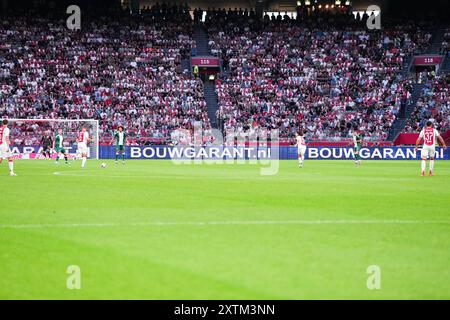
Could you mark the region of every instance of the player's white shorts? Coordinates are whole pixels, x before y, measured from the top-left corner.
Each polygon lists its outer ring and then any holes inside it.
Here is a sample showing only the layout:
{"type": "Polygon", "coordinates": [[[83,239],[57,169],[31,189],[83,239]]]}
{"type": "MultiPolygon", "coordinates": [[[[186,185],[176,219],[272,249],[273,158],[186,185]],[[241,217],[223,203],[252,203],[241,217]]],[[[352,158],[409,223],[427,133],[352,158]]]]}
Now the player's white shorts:
{"type": "Polygon", "coordinates": [[[10,150],[9,146],[5,145],[0,145],[0,158],[6,159],[12,156],[11,150],[10,150]]]}
{"type": "Polygon", "coordinates": [[[84,143],[78,143],[77,149],[77,153],[80,154],[87,154],[88,152],[88,148],[86,144],[84,143]]]}
{"type": "Polygon", "coordinates": [[[421,153],[421,158],[427,158],[429,156],[430,158],[434,158],[435,152],[435,145],[430,146],[426,145],[425,144],[422,148],[421,153]]]}
{"type": "Polygon", "coordinates": [[[299,146],[298,149],[298,155],[304,156],[306,153],[306,148],[308,147],[304,146],[299,146]]]}

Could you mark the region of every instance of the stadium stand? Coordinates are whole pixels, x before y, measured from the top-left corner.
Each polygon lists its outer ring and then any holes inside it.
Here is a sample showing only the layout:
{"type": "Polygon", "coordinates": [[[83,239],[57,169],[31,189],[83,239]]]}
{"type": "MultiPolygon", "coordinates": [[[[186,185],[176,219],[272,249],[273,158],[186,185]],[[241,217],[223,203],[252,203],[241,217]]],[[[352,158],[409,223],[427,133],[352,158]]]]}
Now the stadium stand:
{"type": "Polygon", "coordinates": [[[218,116],[226,128],[239,126],[243,130],[250,125],[281,129],[283,138],[292,138],[300,123],[307,132],[309,139],[325,139],[338,140],[348,137],[352,126],[358,126],[364,131],[368,140],[384,140],[402,104],[407,103],[411,93],[411,79],[402,77],[400,73],[405,57],[424,48],[431,36],[424,32],[418,32],[414,26],[390,29],[383,32],[369,33],[357,26],[349,27],[343,31],[324,25],[320,27],[303,26],[291,21],[268,21],[264,24],[241,21],[234,23],[229,18],[223,26],[214,21],[209,28],[211,35],[211,51],[222,55],[228,70],[216,83],[219,99],[219,108],[218,116]]]}
{"type": "Polygon", "coordinates": [[[450,74],[443,74],[431,79],[425,84],[420,97],[416,105],[416,108],[413,113],[404,130],[406,132],[418,132],[431,117],[434,120],[435,126],[439,131],[444,132],[450,129],[450,74]]]}
{"type": "MultiPolygon", "coordinates": [[[[174,128],[191,129],[194,122],[202,122],[206,131],[209,127],[202,82],[181,71],[181,59],[190,53],[193,41],[191,37],[192,27],[190,21],[183,23],[177,20],[179,15],[172,16],[174,20],[165,19],[163,24],[148,12],[146,20],[138,21],[124,18],[119,21],[115,19],[106,19],[83,28],[83,32],[74,32],[51,21],[21,18],[3,21],[0,28],[0,113],[1,117],[18,118],[68,118],[73,119],[94,118],[100,120],[100,131],[103,142],[111,136],[111,131],[120,124],[125,125],[131,139],[136,143],[165,142],[174,128]]],[[[22,140],[34,143],[37,137],[29,139],[23,134],[22,140]]]]}
{"type": "MultiPolygon", "coordinates": [[[[286,16],[264,17],[263,21],[258,21],[253,10],[207,9],[204,26],[200,21],[201,9],[197,9],[192,20],[187,7],[162,5],[143,8],[139,17],[131,17],[127,14],[90,21],[78,32],[69,31],[61,21],[26,16],[4,19],[0,25],[0,117],[17,118],[92,118],[100,120],[101,143],[109,143],[112,131],[119,125],[125,125],[132,144],[170,143],[173,129],[191,129],[200,122],[204,131],[204,144],[211,141],[211,123],[217,122],[223,130],[234,129],[241,131],[258,128],[279,129],[282,140],[291,141],[300,126],[306,131],[308,140],[347,140],[353,127],[360,127],[368,141],[385,141],[389,131],[405,104],[411,102],[412,80],[403,72],[405,62],[411,55],[426,50],[432,39],[428,24],[406,23],[378,31],[369,31],[364,27],[366,16],[356,20],[347,12],[336,11],[332,15],[319,13],[308,17],[300,11],[296,20],[286,16]],[[203,32],[209,37],[209,53],[219,56],[224,64],[213,89],[207,86],[206,97],[203,82],[185,70],[191,55],[198,48],[194,36],[200,33],[203,40],[207,38],[203,32]],[[208,100],[219,103],[217,114],[208,114],[208,100]]],[[[36,144],[38,127],[33,130],[18,130],[17,143],[36,144]]]]}

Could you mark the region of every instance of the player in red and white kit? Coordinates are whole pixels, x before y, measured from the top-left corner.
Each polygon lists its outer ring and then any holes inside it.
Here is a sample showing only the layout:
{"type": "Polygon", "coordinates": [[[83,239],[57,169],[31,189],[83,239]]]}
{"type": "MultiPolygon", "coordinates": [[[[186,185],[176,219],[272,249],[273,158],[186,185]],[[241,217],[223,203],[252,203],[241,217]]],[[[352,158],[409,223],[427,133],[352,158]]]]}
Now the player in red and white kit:
{"type": "Polygon", "coordinates": [[[307,149],[306,143],[304,137],[303,131],[301,130],[300,129],[296,135],[296,144],[298,151],[298,155],[299,167],[303,167],[304,163],[304,159],[306,152],[306,147],[307,149]]]}
{"type": "Polygon", "coordinates": [[[0,165],[3,160],[3,159],[7,159],[9,164],[10,177],[11,176],[16,176],[13,169],[13,160],[10,148],[10,139],[9,137],[10,131],[8,127],[8,120],[3,120],[2,123],[2,127],[0,127],[0,165]]]}
{"type": "Polygon", "coordinates": [[[88,143],[93,140],[89,138],[89,134],[87,131],[86,127],[83,127],[81,132],[79,134],[77,140],[78,146],[77,150],[77,154],[81,155],[82,159],[82,166],[80,167],[84,168],[86,163],[88,152],[88,143]]]}
{"type": "Polygon", "coordinates": [[[423,138],[424,142],[421,152],[421,159],[422,157],[421,166],[421,176],[425,176],[426,165],[426,161],[429,156],[430,161],[429,168],[430,170],[428,175],[433,176],[434,160],[436,140],[438,138],[445,150],[446,148],[445,142],[437,130],[433,128],[433,125],[431,121],[428,121],[425,128],[422,129],[416,142],[415,150],[417,151],[418,146],[423,138]]]}

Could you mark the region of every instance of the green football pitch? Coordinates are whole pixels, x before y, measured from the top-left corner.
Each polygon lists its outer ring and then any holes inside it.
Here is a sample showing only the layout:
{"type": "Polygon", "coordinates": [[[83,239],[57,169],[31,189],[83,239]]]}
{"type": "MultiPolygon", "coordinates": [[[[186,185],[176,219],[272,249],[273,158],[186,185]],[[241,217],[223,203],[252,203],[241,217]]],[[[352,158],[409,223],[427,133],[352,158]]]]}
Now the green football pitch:
{"type": "Polygon", "coordinates": [[[49,161],[22,160],[15,163],[16,177],[8,177],[5,162],[0,167],[0,299],[393,299],[450,299],[450,161],[436,161],[434,177],[419,177],[419,161],[366,161],[358,168],[350,161],[307,161],[303,169],[298,168],[296,161],[281,161],[278,175],[262,176],[258,165],[244,164],[229,164],[177,165],[169,161],[128,161],[125,166],[114,166],[110,160],[106,169],[100,168],[100,161],[88,161],[86,170],[81,170],[79,162],[57,166],[49,161]],[[69,266],[79,266],[81,289],[68,289],[69,266]],[[374,279],[369,266],[376,266],[381,287],[370,290],[366,284],[374,279]]]}

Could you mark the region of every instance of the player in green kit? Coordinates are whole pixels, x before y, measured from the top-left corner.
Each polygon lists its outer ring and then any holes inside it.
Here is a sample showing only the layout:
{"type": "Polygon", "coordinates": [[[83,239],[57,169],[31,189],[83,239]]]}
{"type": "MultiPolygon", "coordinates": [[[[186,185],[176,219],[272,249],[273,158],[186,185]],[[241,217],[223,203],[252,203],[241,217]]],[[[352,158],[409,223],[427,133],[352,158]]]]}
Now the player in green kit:
{"type": "Polygon", "coordinates": [[[352,134],[353,136],[353,143],[354,151],[355,163],[356,165],[360,165],[361,163],[361,159],[360,152],[362,139],[359,130],[355,129],[352,134]]]}
{"type": "Polygon", "coordinates": [[[123,126],[119,126],[117,131],[115,132],[114,137],[116,148],[116,152],[115,163],[117,166],[119,154],[120,155],[122,156],[122,163],[125,164],[125,153],[126,137],[123,126]]]}
{"type": "Polygon", "coordinates": [[[59,164],[59,160],[61,155],[64,156],[65,162],[67,164],[68,164],[68,160],[65,148],[63,146],[63,142],[64,138],[62,133],[62,129],[58,129],[58,132],[56,136],[55,137],[53,144],[53,149],[57,152],[56,163],[57,164],[59,164]]]}

